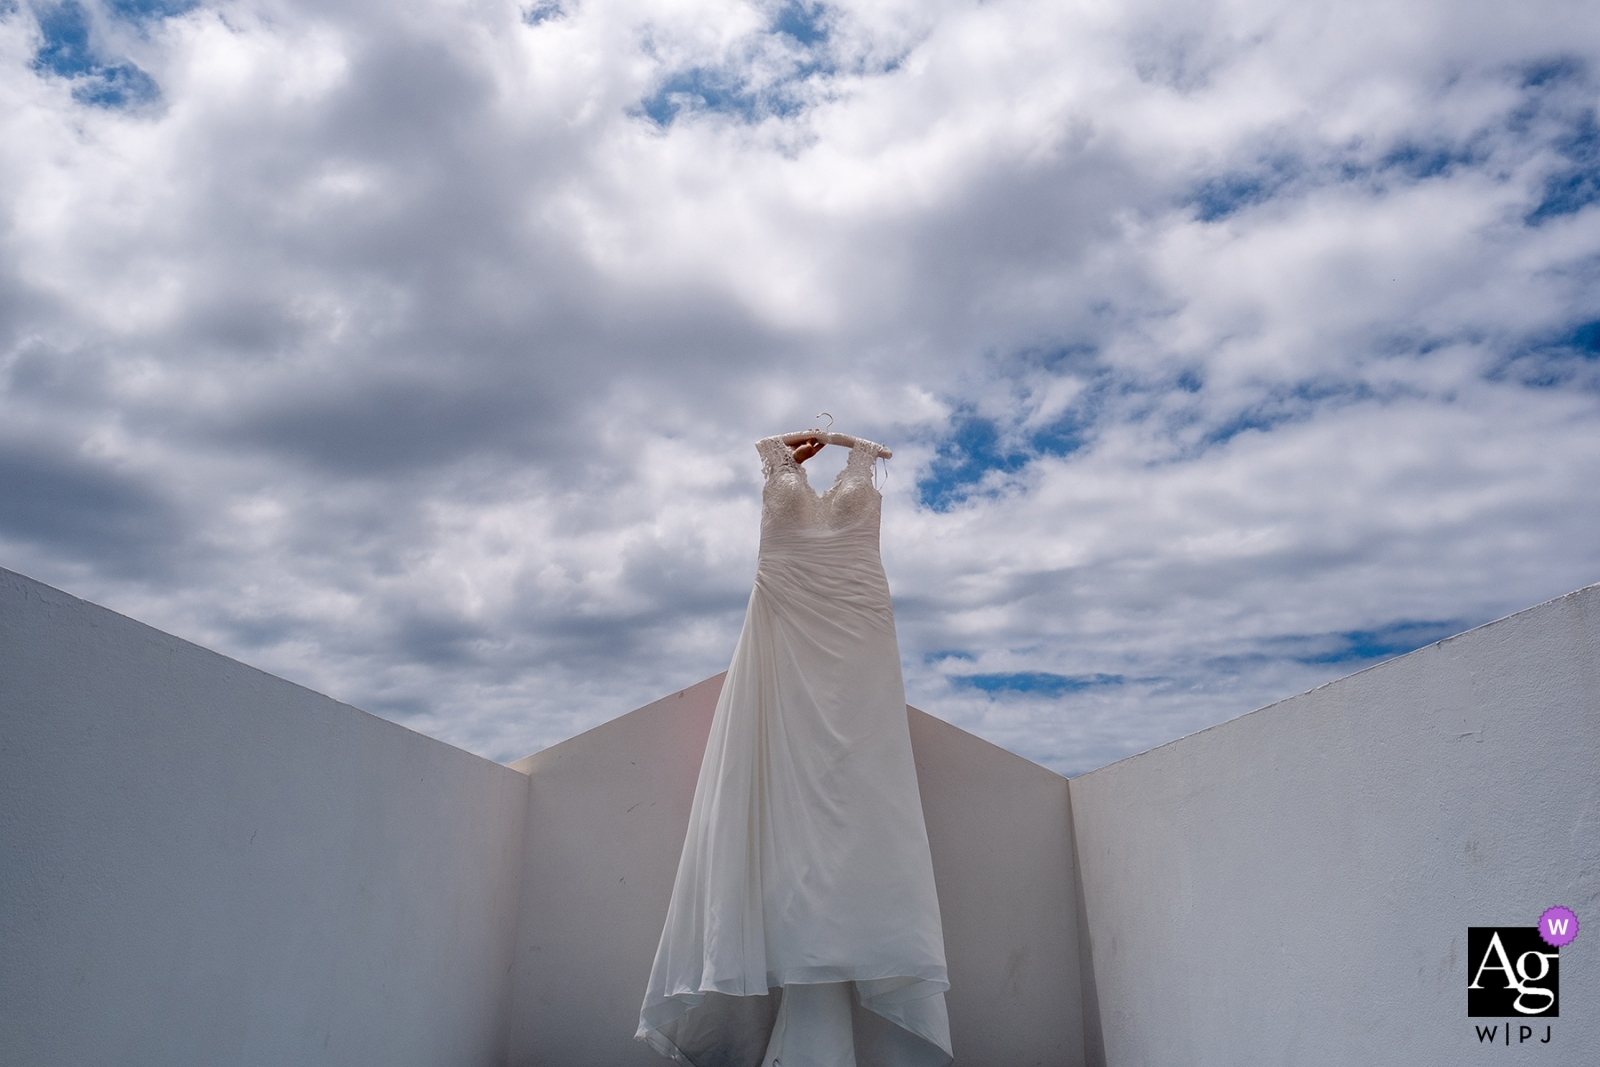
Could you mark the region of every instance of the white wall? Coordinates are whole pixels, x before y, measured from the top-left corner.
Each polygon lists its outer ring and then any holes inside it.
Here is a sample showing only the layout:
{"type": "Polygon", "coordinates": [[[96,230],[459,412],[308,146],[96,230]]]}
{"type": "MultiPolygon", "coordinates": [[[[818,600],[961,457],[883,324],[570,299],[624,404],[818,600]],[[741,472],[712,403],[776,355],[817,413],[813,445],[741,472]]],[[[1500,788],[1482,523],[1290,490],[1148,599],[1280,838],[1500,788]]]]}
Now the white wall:
{"type": "Polygon", "coordinates": [[[530,774],[520,931],[516,940],[509,1062],[515,1067],[587,1065],[661,1067],[669,1062],[632,1038],[667,907],[710,721],[723,676],[719,675],[511,765],[530,774]]]}
{"type": "MultiPolygon", "coordinates": [[[[585,1064],[657,1066],[666,1061],[631,1039],[671,892],[701,758],[721,683],[720,675],[514,764],[531,775],[521,930],[518,940],[511,1046],[513,1067],[585,1064]]],[[[945,931],[952,989],[947,997],[957,1064],[1066,1067],[1084,1062],[1084,1038],[1066,779],[913,709],[908,712],[945,931]]]]}
{"type": "MultiPolygon", "coordinates": [[[[2,570],[0,574],[0,1061],[38,1067],[335,1064],[627,1066],[663,1063],[630,1037],[664,913],[720,675],[506,769],[2,570]]],[[[1070,782],[913,710],[911,730],[946,929],[956,1061],[964,1067],[1459,1064],[1526,1055],[1552,1065],[1589,1065],[1600,1040],[1600,590],[1595,586],[1070,782]],[[1562,955],[1562,1006],[1552,1043],[1513,1052],[1479,1045],[1465,1011],[1468,925],[1527,925],[1556,902],[1575,909],[1587,926],[1562,955]]]]}
{"type": "Polygon", "coordinates": [[[526,777],[4,570],[0,575],[0,1061],[30,1067],[342,1064],[431,1067],[501,1064],[527,786],[526,777]]]}
{"type": "MultiPolygon", "coordinates": [[[[651,1064],[662,1061],[630,1037],[665,912],[720,675],[505,769],[11,573],[0,571],[0,945],[0,1060],[34,1065],[411,1064],[651,1064]]],[[[952,1032],[960,1063],[1078,1064],[1084,1056],[1066,780],[914,710],[910,722],[948,939],[952,1032]]]]}
{"type": "Polygon", "coordinates": [[[947,995],[956,1065],[963,1067],[1074,1067],[1085,1062],[1086,1040],[1079,953],[1079,917],[1067,779],[915,709],[910,709],[910,726],[945,933],[951,988],[947,995]]]}
{"type": "Polygon", "coordinates": [[[1598,585],[1461,635],[1193,736],[1071,780],[1095,980],[1108,1062],[1115,1067],[1402,1064],[1419,1067],[1517,1061],[1589,1067],[1600,1058],[1600,596],[1598,585]],[[1585,925],[1581,936],[1561,952],[1561,1010],[1548,1045],[1485,1047],[1477,1037],[1466,1014],[1467,926],[1533,926],[1542,909],[1558,903],[1574,909],[1585,925]]]}

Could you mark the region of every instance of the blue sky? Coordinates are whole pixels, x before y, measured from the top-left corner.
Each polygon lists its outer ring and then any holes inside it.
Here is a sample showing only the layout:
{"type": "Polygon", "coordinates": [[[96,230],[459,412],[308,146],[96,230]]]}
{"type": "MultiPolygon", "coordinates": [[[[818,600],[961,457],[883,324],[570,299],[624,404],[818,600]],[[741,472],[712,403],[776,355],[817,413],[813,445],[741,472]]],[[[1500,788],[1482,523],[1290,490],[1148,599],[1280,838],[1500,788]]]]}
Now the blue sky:
{"type": "MultiPolygon", "coordinates": [[[[0,563],[497,760],[517,758],[725,667],[753,576],[760,490],[753,439],[834,415],[837,425],[891,444],[883,544],[913,703],[1067,774],[1098,766],[1600,579],[1600,15],[1580,3],[1188,4],[682,2],[351,3],[29,0],[0,7],[0,563]]],[[[843,460],[831,449],[812,462],[819,486],[843,460]]]]}

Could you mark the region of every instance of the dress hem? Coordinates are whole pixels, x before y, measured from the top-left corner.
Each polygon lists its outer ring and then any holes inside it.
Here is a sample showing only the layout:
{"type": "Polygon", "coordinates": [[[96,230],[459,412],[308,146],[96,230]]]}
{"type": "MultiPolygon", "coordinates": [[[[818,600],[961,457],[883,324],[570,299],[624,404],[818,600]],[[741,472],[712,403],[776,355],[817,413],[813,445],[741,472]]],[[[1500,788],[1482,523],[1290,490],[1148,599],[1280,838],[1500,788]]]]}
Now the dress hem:
{"type": "Polygon", "coordinates": [[[708,992],[732,996],[763,996],[789,985],[805,985],[851,982],[860,1005],[950,1055],[947,1038],[923,1032],[895,1008],[913,1002],[941,996],[950,989],[946,974],[942,969],[923,975],[873,973],[863,968],[809,967],[777,972],[788,980],[778,980],[770,974],[767,989],[757,992],[737,992],[708,985],[694,991],[685,990],[666,995],[654,1005],[655,1011],[646,1011],[634,1039],[646,1043],[656,1051],[680,1063],[693,1064],[662,1031],[701,1006],[708,992]],[[875,992],[862,989],[861,984],[878,985],[882,983],[894,983],[875,992]],[[863,971],[859,976],[842,972],[863,971]]]}

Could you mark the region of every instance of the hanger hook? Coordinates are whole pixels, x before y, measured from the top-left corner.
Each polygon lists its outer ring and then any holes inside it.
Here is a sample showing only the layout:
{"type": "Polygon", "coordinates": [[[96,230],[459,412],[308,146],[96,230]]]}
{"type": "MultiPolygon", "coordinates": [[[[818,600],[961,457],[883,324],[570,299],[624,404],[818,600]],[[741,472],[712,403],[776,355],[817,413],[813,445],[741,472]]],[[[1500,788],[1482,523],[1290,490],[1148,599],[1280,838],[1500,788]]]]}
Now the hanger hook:
{"type": "Polygon", "coordinates": [[[831,430],[831,426],[834,420],[833,416],[829,412],[824,411],[818,413],[815,418],[819,419],[826,415],[828,419],[828,426],[823,428],[824,432],[831,430]]]}

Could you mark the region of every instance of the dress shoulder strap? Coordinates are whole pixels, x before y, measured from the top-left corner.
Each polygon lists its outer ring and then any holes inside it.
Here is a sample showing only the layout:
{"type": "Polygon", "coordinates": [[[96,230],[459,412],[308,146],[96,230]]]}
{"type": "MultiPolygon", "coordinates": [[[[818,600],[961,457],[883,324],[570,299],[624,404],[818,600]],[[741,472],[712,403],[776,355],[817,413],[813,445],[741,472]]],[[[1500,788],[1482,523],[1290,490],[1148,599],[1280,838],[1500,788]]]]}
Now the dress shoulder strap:
{"type": "Polygon", "coordinates": [[[758,441],[755,446],[762,460],[764,478],[770,481],[774,475],[782,471],[790,471],[798,469],[794,459],[792,450],[784,442],[781,435],[764,438],[758,441]]]}
{"type": "Polygon", "coordinates": [[[873,469],[879,455],[883,450],[883,445],[858,437],[848,456],[845,471],[871,479],[873,469]]]}

